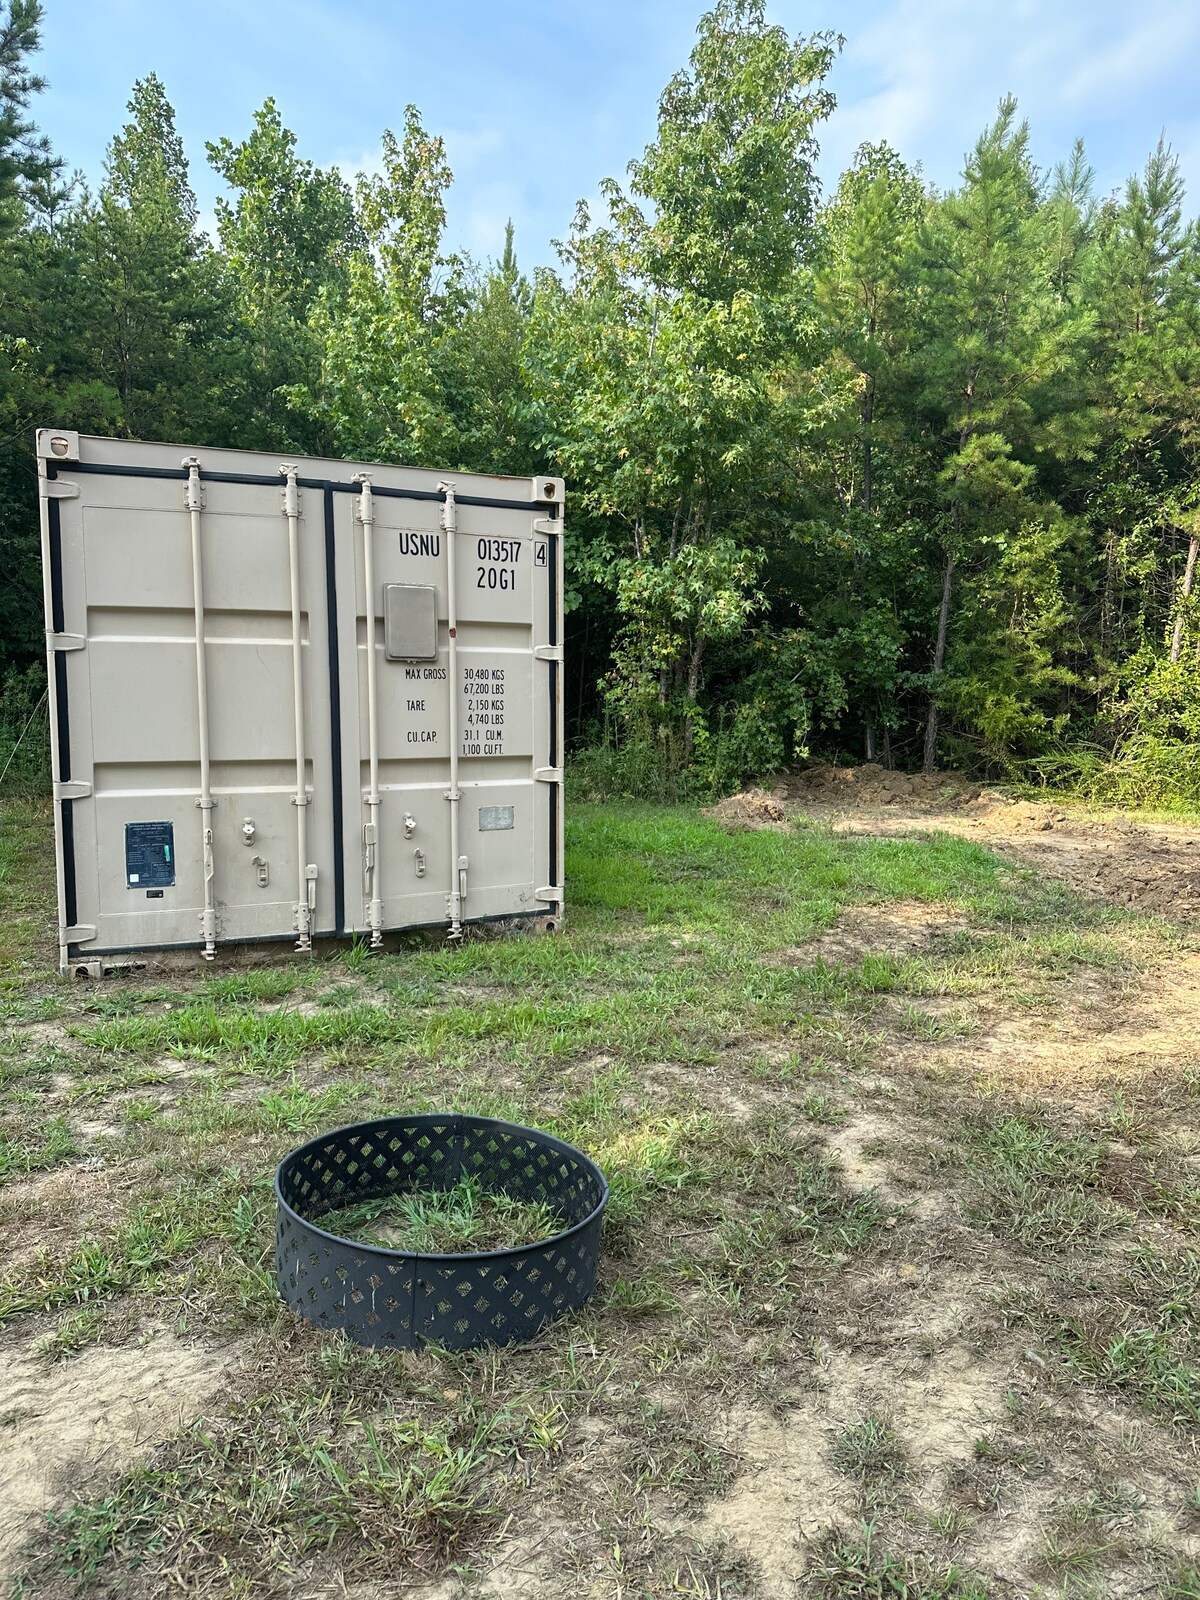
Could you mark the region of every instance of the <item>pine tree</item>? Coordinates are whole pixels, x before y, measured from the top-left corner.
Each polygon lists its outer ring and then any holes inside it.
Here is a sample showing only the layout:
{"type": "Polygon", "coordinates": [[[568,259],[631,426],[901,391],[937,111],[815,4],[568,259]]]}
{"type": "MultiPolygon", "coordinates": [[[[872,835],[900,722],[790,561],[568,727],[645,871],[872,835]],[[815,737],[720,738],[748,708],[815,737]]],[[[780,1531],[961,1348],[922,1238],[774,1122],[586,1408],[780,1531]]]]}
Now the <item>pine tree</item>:
{"type": "MultiPolygon", "coordinates": [[[[1071,306],[1057,293],[1040,205],[1039,183],[1028,153],[1028,130],[1008,97],[968,158],[962,188],[946,196],[930,217],[921,248],[922,304],[918,363],[923,397],[940,435],[938,532],[941,549],[941,579],[925,725],[922,770],[932,772],[937,758],[940,716],[951,687],[946,680],[947,656],[953,633],[956,579],[976,580],[1009,561],[1019,568],[1018,546],[1040,547],[1040,560],[1053,562],[1055,537],[1046,533],[1046,521],[1057,522],[1058,508],[1040,506],[1035,496],[1038,459],[1082,446],[1081,406],[1064,405],[1062,379],[1072,372],[1082,328],[1071,306]]],[[[991,687],[983,681],[1000,617],[986,604],[974,608],[968,633],[973,662],[960,661],[954,695],[986,742],[996,745],[1018,736],[1024,715],[1040,720],[1029,704],[1030,683],[1008,675],[991,687]]],[[[1010,625],[1002,649],[1019,643],[1010,625]]]]}
{"type": "Polygon", "coordinates": [[[32,97],[45,87],[45,79],[29,70],[28,58],[40,48],[41,0],[10,0],[0,8],[0,228],[8,232],[19,223],[22,200],[47,191],[63,168],[61,161],[53,157],[47,139],[26,114],[32,97]]]}
{"type": "Polygon", "coordinates": [[[97,195],[84,201],[77,240],[84,273],[78,291],[86,303],[95,373],[111,385],[119,401],[119,430],[131,436],[220,440],[228,431],[227,355],[223,337],[232,310],[221,294],[221,272],[195,227],[197,208],[172,110],[160,81],[153,75],[136,83],[128,106],[133,118],[109,145],[105,181],[97,195]]]}

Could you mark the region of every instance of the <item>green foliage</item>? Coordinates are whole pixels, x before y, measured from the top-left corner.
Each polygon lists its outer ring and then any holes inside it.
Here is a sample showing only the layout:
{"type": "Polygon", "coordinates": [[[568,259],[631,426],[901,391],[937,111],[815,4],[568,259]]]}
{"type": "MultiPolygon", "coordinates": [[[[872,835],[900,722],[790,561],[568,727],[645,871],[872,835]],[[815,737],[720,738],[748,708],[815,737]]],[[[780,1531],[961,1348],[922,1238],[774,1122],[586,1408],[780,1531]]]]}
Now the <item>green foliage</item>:
{"type": "MultiPolygon", "coordinates": [[[[596,216],[580,205],[556,269],[522,275],[510,225],[492,263],[451,254],[444,243],[451,174],[443,142],[411,105],[398,132],[383,132],[380,171],[351,178],[307,160],[269,98],[243,138],[212,141],[206,155],[225,185],[213,241],[200,232],[187,161],[165,85],[152,72],[136,84],[97,188],[68,183],[33,121],[39,0],[0,4],[0,225],[5,241],[0,317],[0,763],[35,708],[43,640],[35,487],[27,442],[34,425],[509,473],[559,472],[568,479],[566,607],[572,614],[566,697],[583,792],[673,798],[721,793],[818,752],[912,765],[949,756],[990,772],[1072,781],[1097,799],[1195,805],[1200,612],[1200,245],[1177,160],[1164,138],[1121,193],[1098,202],[1082,144],[1048,173],[1032,164],[1027,128],[1009,97],[968,154],[959,184],[938,194],[887,144],[864,143],[826,200],[814,175],[838,36],[791,36],[757,0],[721,0],[700,19],[690,59],[662,90],[653,137],[621,182],[602,180],[596,216]]],[[[35,718],[9,779],[33,783],[45,733],[35,718]]]]}
{"type": "Polygon", "coordinates": [[[291,390],[313,379],[320,365],[320,342],[308,323],[317,296],[344,288],[354,251],[364,243],[349,189],[336,170],[323,170],[297,156],[295,135],[284,127],[274,100],[269,97],[256,113],[250,135],[238,145],[225,137],[206,146],[210,163],[229,185],[234,200],[218,199],[216,210],[222,264],[242,322],[237,379],[244,388],[250,429],[238,442],[268,448],[278,441],[318,450],[331,447],[325,433],[306,424],[290,402],[291,390]]]}
{"type": "Polygon", "coordinates": [[[11,793],[17,789],[46,789],[49,770],[48,747],[49,721],[45,670],[41,662],[36,662],[23,671],[14,669],[0,681],[0,792],[11,793]]]}
{"type": "Polygon", "coordinates": [[[319,1221],[327,1231],[408,1252],[439,1254],[506,1249],[543,1240],[560,1231],[564,1223],[548,1204],[523,1201],[500,1192],[489,1192],[468,1174],[447,1190],[429,1193],[398,1194],[360,1202],[324,1214],[319,1221]]]}
{"type": "Polygon", "coordinates": [[[19,201],[23,198],[36,199],[47,195],[62,164],[51,156],[49,141],[26,115],[32,97],[45,86],[45,80],[28,70],[28,59],[39,47],[42,12],[41,0],[10,0],[0,11],[0,226],[7,230],[19,214],[19,201]]]}

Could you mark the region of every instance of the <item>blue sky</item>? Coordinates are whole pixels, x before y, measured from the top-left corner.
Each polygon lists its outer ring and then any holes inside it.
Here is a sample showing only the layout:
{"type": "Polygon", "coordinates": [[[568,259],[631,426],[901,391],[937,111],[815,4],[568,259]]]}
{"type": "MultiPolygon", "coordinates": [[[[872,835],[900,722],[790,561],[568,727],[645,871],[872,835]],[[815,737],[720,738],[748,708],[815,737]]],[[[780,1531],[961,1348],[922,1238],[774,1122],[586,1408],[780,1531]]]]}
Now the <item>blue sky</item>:
{"type": "MultiPolygon", "coordinates": [[[[566,232],[576,199],[594,196],[600,178],[618,175],[653,134],[657,95],[673,71],[687,61],[701,0],[340,0],[46,0],[40,68],[51,84],[37,104],[38,120],[68,164],[98,179],[107,141],[123,122],[132,80],[154,69],[175,105],[202,210],[209,215],[220,185],[204,159],[204,140],[247,132],[253,110],[272,94],[308,158],[354,169],[376,161],[381,128],[400,126],[406,102],[418,104],[428,129],[444,135],[456,180],[450,199],[449,244],[483,257],[498,253],[507,216],[516,223],[518,255],[526,268],[554,260],[550,241],[566,232]]],[[[1048,166],[1065,154],[1077,133],[1086,139],[1102,192],[1118,186],[1166,128],[1196,198],[1200,198],[1200,0],[773,0],[768,13],[792,31],[839,30],[848,41],[831,78],[839,108],[822,133],[821,176],[831,184],[860,141],[887,138],[941,187],[953,184],[965,152],[1005,91],[1016,93],[1031,124],[1035,159],[1048,166]]]]}

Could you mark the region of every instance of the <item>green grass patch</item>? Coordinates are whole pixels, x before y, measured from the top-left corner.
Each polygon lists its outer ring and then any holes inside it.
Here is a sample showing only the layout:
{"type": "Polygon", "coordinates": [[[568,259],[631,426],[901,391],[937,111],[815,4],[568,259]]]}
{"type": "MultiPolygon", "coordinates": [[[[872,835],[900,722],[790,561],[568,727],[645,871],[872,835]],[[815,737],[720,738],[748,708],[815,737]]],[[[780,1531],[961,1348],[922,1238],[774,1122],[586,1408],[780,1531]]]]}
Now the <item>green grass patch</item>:
{"type": "Polygon", "coordinates": [[[955,1132],[959,1148],[950,1158],[966,1165],[974,1191],[964,1202],[965,1215],[973,1222],[1032,1249],[1058,1249],[1104,1236],[1118,1228],[1129,1215],[1098,1193],[1103,1146],[1089,1139],[1059,1134],[1044,1117],[1033,1114],[1005,1113],[965,1120],[955,1132]]]}
{"type": "Polygon", "coordinates": [[[547,1239],[563,1227],[562,1217],[548,1204],[531,1202],[484,1188],[476,1178],[466,1174],[449,1190],[396,1194],[370,1199],[325,1213],[315,1220],[327,1231],[391,1249],[420,1254],[442,1254],[510,1249],[547,1239]]]}
{"type": "Polygon", "coordinates": [[[989,1600],[990,1591],[981,1581],[953,1563],[940,1570],[926,1558],[896,1558],[878,1548],[874,1525],[867,1522],[858,1535],[831,1534],[806,1574],[806,1587],[816,1600],[989,1600]]]}

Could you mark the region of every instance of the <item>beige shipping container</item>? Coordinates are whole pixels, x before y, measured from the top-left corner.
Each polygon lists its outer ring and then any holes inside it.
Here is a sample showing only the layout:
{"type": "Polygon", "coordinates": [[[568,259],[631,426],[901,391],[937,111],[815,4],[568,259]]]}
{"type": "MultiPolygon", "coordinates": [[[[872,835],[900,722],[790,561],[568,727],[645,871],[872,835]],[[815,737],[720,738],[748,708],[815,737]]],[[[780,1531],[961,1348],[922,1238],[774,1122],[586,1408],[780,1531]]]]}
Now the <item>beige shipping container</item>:
{"type": "Polygon", "coordinates": [[[46,428],[37,432],[58,868],[61,969],[96,973],[130,953],[193,947],[210,959],[221,945],[288,939],[306,951],[315,937],[361,935],[378,949],[386,931],[441,926],[456,940],[469,922],[533,917],[555,927],[562,918],[562,480],[500,477],[102,439],[46,428]]]}

